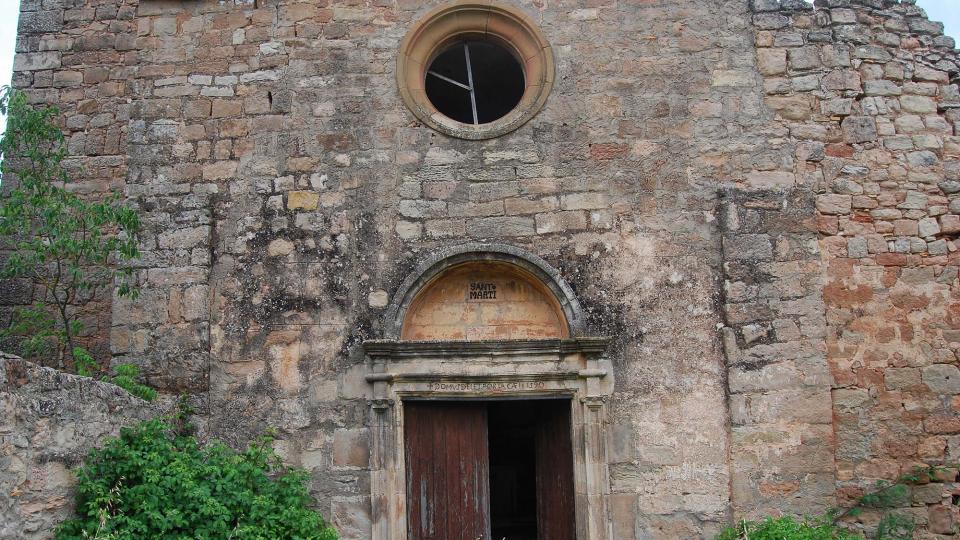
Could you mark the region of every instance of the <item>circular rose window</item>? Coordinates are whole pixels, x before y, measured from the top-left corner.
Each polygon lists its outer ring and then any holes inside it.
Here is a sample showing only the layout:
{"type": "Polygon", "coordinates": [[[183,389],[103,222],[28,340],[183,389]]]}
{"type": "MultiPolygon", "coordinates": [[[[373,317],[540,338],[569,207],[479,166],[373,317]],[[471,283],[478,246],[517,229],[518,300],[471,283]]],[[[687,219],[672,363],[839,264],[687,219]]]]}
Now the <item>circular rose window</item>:
{"type": "Polygon", "coordinates": [[[434,9],[416,24],[403,41],[397,71],[400,93],[405,103],[420,120],[434,129],[455,137],[475,140],[495,137],[517,129],[536,114],[544,104],[553,83],[554,68],[552,52],[541,32],[525,15],[515,8],[494,3],[466,2],[461,1],[434,9]]]}

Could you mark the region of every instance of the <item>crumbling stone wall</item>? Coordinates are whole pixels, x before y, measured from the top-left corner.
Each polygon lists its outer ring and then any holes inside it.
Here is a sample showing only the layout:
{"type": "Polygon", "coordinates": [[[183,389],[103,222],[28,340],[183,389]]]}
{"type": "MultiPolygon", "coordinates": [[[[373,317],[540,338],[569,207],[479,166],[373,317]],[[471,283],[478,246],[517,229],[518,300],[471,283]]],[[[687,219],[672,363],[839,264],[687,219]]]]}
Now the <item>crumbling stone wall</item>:
{"type": "MultiPolygon", "coordinates": [[[[820,235],[821,268],[827,327],[826,341],[833,384],[833,423],[838,502],[849,501],[880,480],[893,480],[918,465],[951,465],[934,484],[915,487],[903,510],[931,533],[949,536],[957,532],[957,464],[960,459],[960,374],[956,353],[960,348],[960,294],[957,280],[960,212],[960,139],[956,132],[960,118],[960,61],[953,39],[943,36],[942,24],[929,21],[915,3],[884,0],[817,0],[815,9],[801,2],[753,1],[759,71],[764,74],[765,101],[790,136],[781,142],[792,149],[797,159],[787,168],[816,193],[816,225],[820,235]]],[[[877,516],[869,513],[864,520],[870,526],[877,516]]]]}
{"type": "Polygon", "coordinates": [[[87,451],[107,437],[116,435],[121,427],[159,414],[157,406],[134,397],[121,388],[89,378],[66,374],[50,368],[41,367],[13,356],[0,353],[0,538],[7,540],[52,538],[53,528],[72,514],[74,480],[70,469],[80,464],[87,451]]]}

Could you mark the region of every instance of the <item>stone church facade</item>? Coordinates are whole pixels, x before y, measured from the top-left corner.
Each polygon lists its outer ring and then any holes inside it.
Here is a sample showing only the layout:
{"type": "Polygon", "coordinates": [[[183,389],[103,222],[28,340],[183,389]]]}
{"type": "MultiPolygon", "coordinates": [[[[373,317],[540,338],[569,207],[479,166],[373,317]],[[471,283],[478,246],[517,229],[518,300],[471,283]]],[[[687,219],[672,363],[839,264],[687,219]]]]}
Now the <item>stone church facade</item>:
{"type": "MultiPolygon", "coordinates": [[[[148,383],[169,395],[188,393],[199,403],[210,435],[238,444],[273,426],[283,458],[312,472],[311,488],[344,539],[422,538],[417,528],[454,515],[483,534],[520,479],[491,487],[484,476],[529,458],[558,485],[536,478],[538,528],[555,539],[708,538],[736,517],[820,513],[917,466],[960,463],[960,254],[960,60],[953,40],[909,0],[677,0],[304,0],[23,0],[13,86],[61,109],[78,190],[91,196],[119,189],[144,217],[139,299],[107,302],[96,321],[100,358],[138,363],[148,383]],[[524,73],[516,107],[491,122],[457,122],[441,111],[426,79],[439,51],[464,39],[512,50],[524,73]],[[483,480],[457,487],[420,487],[465,466],[483,480]],[[505,463],[481,451],[503,433],[507,440],[505,463]],[[439,503],[452,492],[463,493],[474,510],[439,503]],[[443,459],[460,459],[459,467],[436,472],[443,459]],[[537,450],[519,457],[521,439],[537,450]]],[[[929,484],[913,487],[903,507],[933,539],[956,537],[960,491],[954,467],[929,484]]],[[[24,299],[7,293],[4,310],[24,299]]]]}

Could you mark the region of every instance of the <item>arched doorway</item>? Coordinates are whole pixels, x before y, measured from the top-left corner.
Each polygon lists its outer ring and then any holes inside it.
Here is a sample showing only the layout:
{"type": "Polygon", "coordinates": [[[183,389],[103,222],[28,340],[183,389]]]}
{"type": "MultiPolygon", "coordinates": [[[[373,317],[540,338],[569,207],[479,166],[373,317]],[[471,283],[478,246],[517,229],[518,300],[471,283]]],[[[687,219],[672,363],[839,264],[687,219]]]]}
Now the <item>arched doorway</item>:
{"type": "Polygon", "coordinates": [[[557,271],[541,259],[510,246],[472,244],[445,249],[422,263],[399,287],[384,322],[386,339],[365,342],[369,381],[374,389],[371,403],[373,534],[374,539],[403,538],[414,540],[461,538],[470,540],[495,538],[568,540],[607,538],[605,505],[608,491],[605,442],[605,398],[613,391],[605,338],[587,335],[578,301],[557,271]]]}

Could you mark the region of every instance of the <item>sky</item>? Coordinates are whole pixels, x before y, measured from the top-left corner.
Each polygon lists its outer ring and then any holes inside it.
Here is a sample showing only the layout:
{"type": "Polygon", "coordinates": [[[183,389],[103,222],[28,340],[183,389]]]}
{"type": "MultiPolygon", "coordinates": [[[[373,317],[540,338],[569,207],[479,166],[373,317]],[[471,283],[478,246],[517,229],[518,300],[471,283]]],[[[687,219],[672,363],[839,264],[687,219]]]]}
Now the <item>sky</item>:
{"type": "MultiPolygon", "coordinates": [[[[15,45],[17,20],[19,12],[19,0],[0,0],[0,86],[6,85],[10,83],[15,45]]],[[[931,19],[944,22],[947,34],[953,36],[960,43],[960,10],[957,5],[959,0],[918,0],[918,4],[926,10],[931,19]]],[[[0,118],[0,131],[5,123],[4,119],[0,118]]]]}

